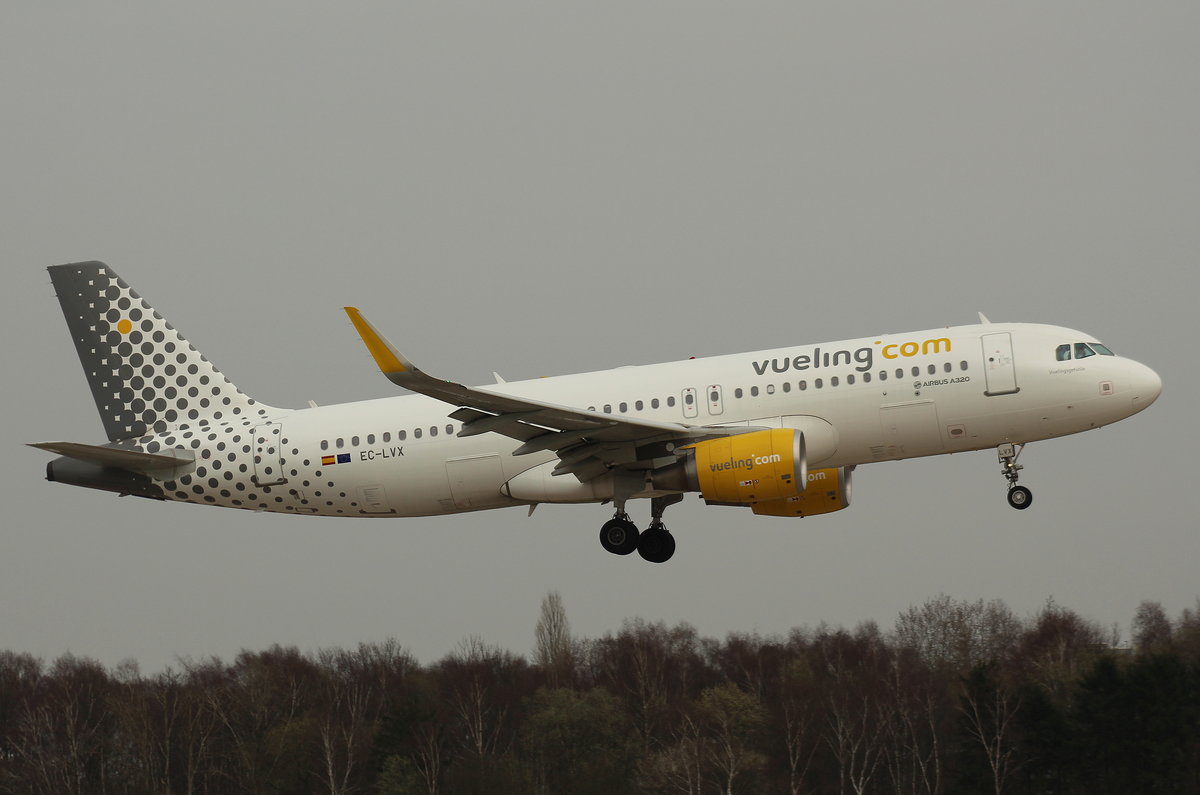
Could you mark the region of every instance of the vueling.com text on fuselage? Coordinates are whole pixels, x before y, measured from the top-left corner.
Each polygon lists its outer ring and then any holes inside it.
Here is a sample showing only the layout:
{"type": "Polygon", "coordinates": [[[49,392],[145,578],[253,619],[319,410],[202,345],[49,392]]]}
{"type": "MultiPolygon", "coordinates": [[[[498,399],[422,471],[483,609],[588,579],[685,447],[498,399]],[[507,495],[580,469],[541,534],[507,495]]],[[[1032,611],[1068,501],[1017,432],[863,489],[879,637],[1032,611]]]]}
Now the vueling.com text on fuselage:
{"type": "Polygon", "coordinates": [[[877,349],[883,358],[891,360],[940,353],[950,353],[952,345],[949,338],[942,337],[920,341],[889,342],[875,341],[872,346],[864,346],[853,351],[847,350],[824,351],[818,346],[810,352],[789,357],[780,357],[755,361],[751,363],[757,375],[763,375],[769,372],[780,373],[833,367],[854,364],[857,371],[865,372],[873,368],[877,349]]]}

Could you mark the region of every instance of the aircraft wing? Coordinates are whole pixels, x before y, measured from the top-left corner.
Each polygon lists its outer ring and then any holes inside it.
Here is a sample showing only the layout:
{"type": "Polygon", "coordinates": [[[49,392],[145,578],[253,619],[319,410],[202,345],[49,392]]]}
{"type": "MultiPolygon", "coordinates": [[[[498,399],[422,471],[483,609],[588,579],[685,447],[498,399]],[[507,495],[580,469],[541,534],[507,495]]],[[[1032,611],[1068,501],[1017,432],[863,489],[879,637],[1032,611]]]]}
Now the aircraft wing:
{"type": "Polygon", "coordinates": [[[677,446],[755,429],[702,427],[597,412],[509,395],[441,379],[423,372],[394,348],[353,306],[344,309],[384,375],[396,385],[459,407],[448,416],[464,423],[459,436],[495,432],[523,442],[513,453],[518,456],[552,449],[561,459],[553,474],[573,474],[583,482],[599,476],[613,468],[647,469],[675,459],[672,452],[677,446]]]}

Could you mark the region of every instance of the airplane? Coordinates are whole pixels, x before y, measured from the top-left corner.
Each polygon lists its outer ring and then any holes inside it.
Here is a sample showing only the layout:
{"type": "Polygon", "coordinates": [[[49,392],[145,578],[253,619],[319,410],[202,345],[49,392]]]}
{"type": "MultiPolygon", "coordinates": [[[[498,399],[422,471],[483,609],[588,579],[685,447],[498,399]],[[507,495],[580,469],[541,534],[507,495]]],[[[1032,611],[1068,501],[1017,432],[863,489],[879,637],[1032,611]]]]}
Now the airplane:
{"type": "Polygon", "coordinates": [[[415,394],[301,409],[268,407],[242,392],[109,267],[95,261],[51,266],[48,270],[109,441],[105,444],[46,442],[30,445],[59,455],[47,465],[46,480],[140,497],[290,514],[345,517],[429,516],[550,503],[612,503],[615,513],[600,529],[602,548],[659,564],[671,558],[677,544],[662,520],[666,508],[697,492],[708,505],[738,506],[760,516],[807,517],[845,509],[851,502],[852,471],[862,464],[988,449],[996,450],[1012,508],[1029,509],[1033,493],[1018,482],[1018,457],[1026,444],[1101,427],[1142,411],[1160,396],[1162,380],[1149,366],[1115,354],[1089,334],[1051,325],[982,322],[975,324],[613,369],[473,387],[429,375],[391,345],[356,307],[344,309],[379,369],[392,383],[415,394]],[[625,509],[632,499],[649,499],[650,523],[640,531],[625,509]]]}

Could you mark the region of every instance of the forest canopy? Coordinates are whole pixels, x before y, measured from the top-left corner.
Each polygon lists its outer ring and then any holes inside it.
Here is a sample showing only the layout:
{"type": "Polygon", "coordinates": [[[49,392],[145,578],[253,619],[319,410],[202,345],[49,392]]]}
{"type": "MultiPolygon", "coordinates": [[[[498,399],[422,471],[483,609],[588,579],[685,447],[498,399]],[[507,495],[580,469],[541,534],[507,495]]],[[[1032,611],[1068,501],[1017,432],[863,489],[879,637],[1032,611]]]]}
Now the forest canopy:
{"type": "Polygon", "coordinates": [[[1017,617],[1004,603],[935,598],[901,612],[890,631],[869,622],[854,628],[795,629],[785,637],[733,633],[723,639],[703,638],[691,627],[630,619],[616,632],[592,639],[572,636],[562,598],[550,592],[535,623],[536,644],[528,659],[471,636],[438,662],[423,666],[396,640],[307,653],[284,647],[242,652],[233,660],[184,660],[157,675],[143,675],[132,661],[113,668],[67,654],[48,664],[25,653],[0,652],[0,791],[11,793],[811,793],[1059,793],[1200,792],[1200,603],[1172,620],[1158,603],[1143,602],[1133,617],[1130,642],[1051,601],[1032,617],[1017,617]]]}

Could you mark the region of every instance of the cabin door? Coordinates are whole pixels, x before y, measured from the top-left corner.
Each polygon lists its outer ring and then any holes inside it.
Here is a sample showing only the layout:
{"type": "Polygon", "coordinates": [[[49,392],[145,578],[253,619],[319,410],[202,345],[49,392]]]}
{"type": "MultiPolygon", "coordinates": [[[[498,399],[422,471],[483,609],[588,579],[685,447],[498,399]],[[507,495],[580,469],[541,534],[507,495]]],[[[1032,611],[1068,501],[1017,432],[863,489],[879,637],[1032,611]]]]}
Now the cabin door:
{"type": "Polygon", "coordinates": [[[982,338],[982,347],[986,386],[985,394],[989,396],[1012,394],[1019,391],[1016,379],[1015,366],[1010,332],[984,334],[982,338]]]}
{"type": "Polygon", "coordinates": [[[269,422],[253,428],[254,444],[254,482],[260,486],[280,484],[287,481],[283,468],[281,438],[281,423],[269,422]]]}

